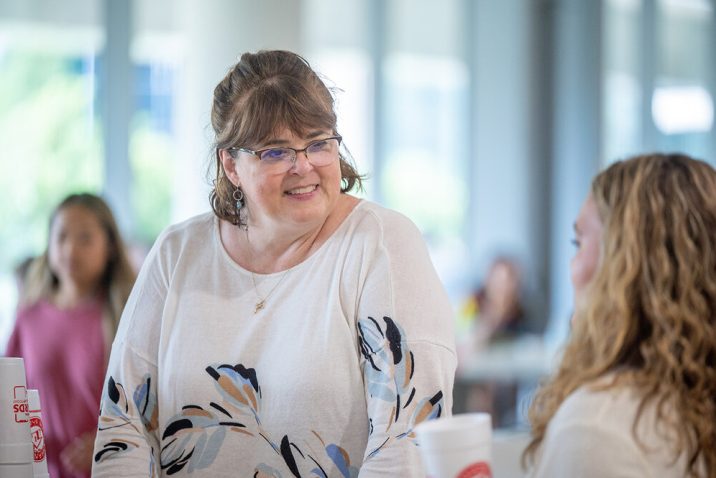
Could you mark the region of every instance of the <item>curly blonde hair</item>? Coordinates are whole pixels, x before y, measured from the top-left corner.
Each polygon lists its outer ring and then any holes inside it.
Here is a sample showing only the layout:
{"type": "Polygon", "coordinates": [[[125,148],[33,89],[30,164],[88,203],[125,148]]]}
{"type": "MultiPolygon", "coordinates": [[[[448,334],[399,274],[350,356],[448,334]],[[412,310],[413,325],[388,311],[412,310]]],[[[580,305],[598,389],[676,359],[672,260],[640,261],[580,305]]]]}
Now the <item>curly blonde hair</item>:
{"type": "Polygon", "coordinates": [[[676,437],[675,453],[687,455],[689,476],[697,477],[701,466],[712,477],[716,470],[716,171],[706,163],[680,154],[652,154],[614,163],[593,180],[591,192],[604,227],[600,262],[589,285],[585,302],[575,313],[573,331],[557,371],[536,394],[529,412],[533,438],[522,458],[531,462],[545,435],[548,424],[563,401],[578,388],[614,371],[616,378],[607,388],[628,382],[640,391],[641,401],[632,428],[635,438],[638,423],[647,405],[655,404],[657,419],[673,429],[676,437]]]}

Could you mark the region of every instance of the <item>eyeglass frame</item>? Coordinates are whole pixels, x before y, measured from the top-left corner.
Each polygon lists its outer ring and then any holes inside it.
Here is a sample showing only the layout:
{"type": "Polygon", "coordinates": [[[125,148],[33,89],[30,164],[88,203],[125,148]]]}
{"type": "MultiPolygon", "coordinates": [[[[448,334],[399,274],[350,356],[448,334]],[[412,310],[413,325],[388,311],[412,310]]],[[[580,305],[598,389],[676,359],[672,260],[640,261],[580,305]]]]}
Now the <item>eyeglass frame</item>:
{"type": "Polygon", "coordinates": [[[242,147],[237,147],[227,148],[227,150],[232,157],[236,157],[231,153],[236,152],[244,152],[256,156],[260,162],[264,161],[261,157],[262,154],[270,150],[283,149],[292,150],[294,153],[289,170],[294,166],[298,158],[298,153],[304,153],[310,164],[310,159],[307,150],[309,148],[316,143],[336,139],[340,148],[342,141],[342,135],[334,135],[328,137],[314,140],[310,142],[302,149],[298,149],[286,146],[278,146],[260,149],[261,150],[253,150],[242,147]]]}

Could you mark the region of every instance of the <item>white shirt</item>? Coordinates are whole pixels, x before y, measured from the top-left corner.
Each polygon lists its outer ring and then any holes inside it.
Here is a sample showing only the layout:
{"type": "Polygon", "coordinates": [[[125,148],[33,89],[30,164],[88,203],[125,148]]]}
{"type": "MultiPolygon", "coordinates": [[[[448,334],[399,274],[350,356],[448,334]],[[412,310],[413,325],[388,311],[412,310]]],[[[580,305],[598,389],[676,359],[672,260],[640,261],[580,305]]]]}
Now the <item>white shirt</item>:
{"type": "Polygon", "coordinates": [[[637,435],[640,441],[635,438],[632,429],[640,402],[640,395],[630,386],[620,385],[607,390],[599,391],[586,386],[579,388],[564,401],[548,425],[545,437],[537,456],[535,466],[528,476],[535,478],[571,478],[576,477],[593,478],[683,478],[686,474],[686,456],[682,453],[679,457],[675,456],[674,448],[675,438],[673,432],[666,427],[663,422],[656,419],[656,408],[654,402],[645,408],[637,427],[637,435]]]}
{"type": "Polygon", "coordinates": [[[106,382],[96,445],[93,476],[150,476],[314,477],[425,477],[411,428],[418,422],[451,413],[455,359],[452,309],[417,228],[404,216],[362,200],[325,244],[303,262],[285,272],[255,275],[256,293],[250,273],[231,260],[220,241],[218,219],[210,212],[169,228],[157,241],[147,259],[124,312],[113,348],[106,382]],[[259,295],[267,300],[265,308],[254,314],[259,295]]]}

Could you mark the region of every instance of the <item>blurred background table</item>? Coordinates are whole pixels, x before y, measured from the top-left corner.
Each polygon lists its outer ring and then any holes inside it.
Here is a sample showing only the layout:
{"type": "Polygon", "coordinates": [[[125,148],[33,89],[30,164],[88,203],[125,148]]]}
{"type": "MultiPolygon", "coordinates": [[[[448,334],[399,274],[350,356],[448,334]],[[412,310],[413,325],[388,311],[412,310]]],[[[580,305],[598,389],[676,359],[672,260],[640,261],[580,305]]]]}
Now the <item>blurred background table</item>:
{"type": "Polygon", "coordinates": [[[484,411],[493,413],[493,418],[496,428],[508,426],[522,428],[526,425],[526,410],[531,396],[541,380],[549,375],[556,361],[556,348],[546,343],[539,335],[525,335],[510,341],[493,344],[482,350],[460,354],[455,383],[453,413],[484,411]],[[480,387],[488,387],[493,389],[508,388],[514,390],[512,418],[505,419],[501,416],[494,416],[495,411],[504,411],[505,403],[498,402],[505,399],[498,394],[492,398],[499,403],[493,403],[493,409],[478,409],[479,405],[470,402],[470,393],[480,387]]]}

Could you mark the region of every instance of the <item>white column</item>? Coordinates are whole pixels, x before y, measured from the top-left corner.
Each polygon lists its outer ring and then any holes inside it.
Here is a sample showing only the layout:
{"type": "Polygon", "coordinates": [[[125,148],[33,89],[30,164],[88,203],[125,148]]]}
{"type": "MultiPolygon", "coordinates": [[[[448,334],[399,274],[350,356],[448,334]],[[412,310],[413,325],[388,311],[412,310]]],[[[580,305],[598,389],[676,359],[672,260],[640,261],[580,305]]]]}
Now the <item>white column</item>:
{"type": "MultiPolygon", "coordinates": [[[[549,131],[549,112],[543,108],[541,91],[548,66],[533,60],[542,56],[542,30],[546,27],[537,21],[542,2],[530,0],[505,0],[498,2],[471,2],[472,18],[470,33],[472,40],[470,55],[472,67],[472,116],[473,120],[471,185],[472,203],[472,229],[470,233],[474,267],[477,274],[483,274],[495,253],[508,253],[520,260],[528,274],[527,280],[535,290],[543,289],[547,268],[547,234],[548,208],[545,181],[548,177],[548,160],[545,144],[545,132],[549,131]]],[[[539,306],[533,313],[545,315],[539,306]]]]}
{"type": "Polygon", "coordinates": [[[569,263],[574,251],[568,242],[573,236],[573,224],[582,203],[589,191],[592,178],[599,169],[600,147],[601,64],[601,2],[584,2],[568,0],[555,1],[554,74],[554,119],[551,211],[552,215],[551,234],[551,317],[548,336],[555,344],[561,342],[567,334],[573,305],[571,284],[569,277],[569,263]]]}
{"type": "Polygon", "coordinates": [[[129,126],[134,104],[132,66],[129,55],[131,32],[131,2],[106,0],[103,2],[106,38],[100,83],[103,131],[105,152],[104,192],[122,231],[131,233],[133,225],[131,206],[130,187],[132,180],[132,173],[129,158],[129,126]]]}

